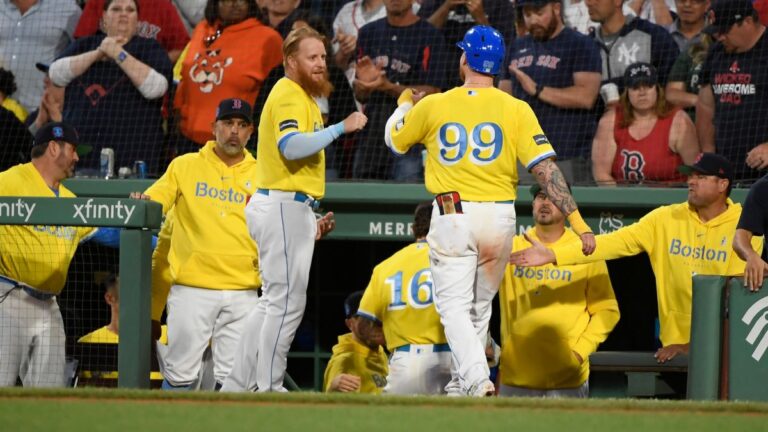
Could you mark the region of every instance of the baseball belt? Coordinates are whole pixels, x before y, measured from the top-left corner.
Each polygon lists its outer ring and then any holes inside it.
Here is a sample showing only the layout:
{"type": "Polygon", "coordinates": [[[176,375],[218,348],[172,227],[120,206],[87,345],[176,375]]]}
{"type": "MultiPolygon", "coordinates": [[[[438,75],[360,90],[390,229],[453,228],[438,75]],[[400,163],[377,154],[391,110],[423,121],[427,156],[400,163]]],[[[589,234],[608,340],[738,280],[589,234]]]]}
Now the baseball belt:
{"type": "Polygon", "coordinates": [[[9,291],[3,298],[14,289],[20,289],[30,296],[36,299],[41,301],[45,301],[49,300],[55,296],[55,294],[46,293],[34,289],[26,285],[12,279],[0,275],[0,281],[4,282],[11,285],[13,287],[9,291]]]}
{"type": "Polygon", "coordinates": [[[449,344],[445,343],[446,344],[420,345],[414,345],[408,344],[400,346],[395,348],[394,351],[401,352],[409,352],[420,353],[422,349],[426,352],[427,348],[431,346],[431,352],[451,352],[449,344]]]}
{"type": "Polygon", "coordinates": [[[307,205],[314,210],[318,209],[320,205],[320,201],[315,199],[308,195],[301,192],[280,191],[276,190],[262,189],[257,189],[257,193],[268,196],[272,193],[276,192],[280,192],[288,194],[293,194],[292,198],[293,200],[307,205]]]}

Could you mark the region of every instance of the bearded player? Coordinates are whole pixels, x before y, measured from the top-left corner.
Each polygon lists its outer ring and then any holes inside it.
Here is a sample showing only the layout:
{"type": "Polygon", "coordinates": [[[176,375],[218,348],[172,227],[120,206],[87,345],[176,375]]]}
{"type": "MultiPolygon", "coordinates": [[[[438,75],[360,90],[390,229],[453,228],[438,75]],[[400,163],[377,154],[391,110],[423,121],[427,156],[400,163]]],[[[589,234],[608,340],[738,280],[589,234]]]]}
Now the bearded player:
{"type": "Polygon", "coordinates": [[[530,106],[493,87],[493,78],[499,71],[505,52],[503,38],[499,32],[489,26],[474,26],[457,45],[464,51],[460,60],[460,73],[465,85],[443,93],[424,97],[409,90],[404,91],[399,100],[399,106],[389,119],[385,133],[385,142],[395,154],[403,154],[416,143],[424,143],[427,150],[425,186],[435,197],[428,237],[435,303],[459,374],[458,381],[468,396],[492,396],[496,390],[490,379],[485,353],[492,300],[497,293],[511,248],[516,219],[514,204],[518,177],[516,164],[518,160],[531,172],[556,206],[561,209],[582,241],[584,253],[589,254],[594,250],[594,235],[581,217],[561,172],[553,161],[555,153],[530,106]]]}
{"type": "Polygon", "coordinates": [[[236,355],[235,365],[222,390],[227,391],[257,390],[261,392],[286,391],[283,385],[289,348],[303,315],[306,302],[306,291],[317,229],[314,212],[325,192],[325,159],[323,149],[343,134],[358,131],[365,126],[367,119],[362,113],[353,112],[342,122],[323,128],[321,112],[314,98],[327,97],[332,90],[328,78],[324,37],[311,28],[300,28],[290,32],[283,44],[285,76],[276,83],[267,99],[261,115],[259,127],[258,164],[255,177],[256,192],[251,198],[245,210],[249,233],[259,246],[259,260],[263,282],[263,294],[257,307],[251,314],[236,355]]]}

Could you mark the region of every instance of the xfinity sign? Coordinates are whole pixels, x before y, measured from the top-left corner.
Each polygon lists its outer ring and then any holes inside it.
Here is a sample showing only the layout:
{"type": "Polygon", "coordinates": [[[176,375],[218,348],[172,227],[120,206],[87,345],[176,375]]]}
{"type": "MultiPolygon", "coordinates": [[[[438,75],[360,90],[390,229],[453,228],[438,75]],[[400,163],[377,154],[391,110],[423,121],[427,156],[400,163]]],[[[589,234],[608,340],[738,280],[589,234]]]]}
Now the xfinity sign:
{"type": "Polygon", "coordinates": [[[85,204],[73,204],[74,212],[73,219],[77,219],[84,224],[88,224],[92,219],[119,219],[123,224],[127,224],[137,206],[133,204],[129,205],[123,204],[121,200],[113,204],[94,204],[93,199],[88,199],[85,204]]]}

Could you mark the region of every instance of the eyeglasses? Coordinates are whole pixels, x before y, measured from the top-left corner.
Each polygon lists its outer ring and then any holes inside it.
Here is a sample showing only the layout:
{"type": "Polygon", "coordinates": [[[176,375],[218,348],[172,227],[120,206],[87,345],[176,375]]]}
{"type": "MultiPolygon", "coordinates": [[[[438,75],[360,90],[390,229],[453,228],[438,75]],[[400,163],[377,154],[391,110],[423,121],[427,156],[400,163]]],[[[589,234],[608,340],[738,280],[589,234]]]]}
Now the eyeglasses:
{"type": "Polygon", "coordinates": [[[207,49],[212,44],[221,36],[222,32],[222,31],[219,27],[213,35],[208,36],[204,39],[204,43],[207,49]]]}

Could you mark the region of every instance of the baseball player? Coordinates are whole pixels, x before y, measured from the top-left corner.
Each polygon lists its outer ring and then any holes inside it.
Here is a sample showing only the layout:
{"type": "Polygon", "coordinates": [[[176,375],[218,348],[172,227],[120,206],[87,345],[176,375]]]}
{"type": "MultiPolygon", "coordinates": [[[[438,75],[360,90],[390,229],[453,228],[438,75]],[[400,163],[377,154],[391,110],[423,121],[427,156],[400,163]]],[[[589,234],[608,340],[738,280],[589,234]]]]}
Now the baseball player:
{"type": "MultiPolygon", "coordinates": [[[[56,297],[63,289],[69,266],[79,243],[95,235],[96,229],[89,227],[10,225],[0,225],[0,325],[0,386],[14,386],[18,377],[25,387],[56,387],[65,385],[65,332],[56,297]]],[[[14,166],[0,174],[0,196],[59,197],[76,197],[61,182],[72,175],[78,159],[78,135],[74,128],[65,123],[53,122],[41,127],[36,134],[31,152],[32,162],[14,166]]]]}
{"type": "Polygon", "coordinates": [[[227,391],[243,391],[258,388],[259,392],[286,391],[283,385],[288,351],[305,309],[307,284],[317,230],[313,213],[325,191],[325,162],[323,149],[341,135],[361,130],[367,120],[363,113],[353,112],[342,122],[324,128],[320,111],[313,97],[326,95],[330,88],[327,77],[324,37],[313,29],[305,27],[293,30],[284,41],[283,52],[286,75],[275,84],[265,103],[259,125],[258,165],[255,174],[255,192],[245,209],[249,233],[259,246],[259,259],[264,285],[259,305],[249,318],[248,331],[241,340],[234,369],[223,389],[227,391]]]}
{"type": "MultiPolygon", "coordinates": [[[[574,242],[546,246],[532,239],[532,247],[515,252],[510,257],[510,262],[518,266],[527,267],[555,263],[561,266],[631,256],[644,252],[648,254],[655,275],[662,347],[655,355],[658,362],[666,362],[679,354],[688,352],[691,326],[692,290],[692,274],[700,274],[734,276],[744,274],[745,264],[734,252],[731,243],[742,210],[741,205],[728,198],[734,177],[733,167],[727,159],[714,153],[702,153],[694,164],[680,166],[680,171],[688,175],[688,202],[662,206],[645,215],[636,223],[597,237],[597,250],[592,256],[585,257],[574,242]]],[[[753,238],[751,244],[755,251],[761,250],[762,238],[753,238]]]]}
{"type": "Polygon", "coordinates": [[[351,333],[338,336],[338,342],[332,349],[332,355],[325,371],[323,388],[325,392],[355,392],[371,394],[380,394],[387,383],[387,356],[383,348],[385,343],[381,325],[360,315],[359,307],[364,291],[357,291],[350,294],[344,301],[345,317],[345,322],[351,333]]]}
{"type": "Polygon", "coordinates": [[[451,354],[438,313],[435,309],[433,299],[432,278],[429,259],[429,247],[426,241],[432,210],[431,203],[417,205],[413,226],[413,231],[416,242],[405,247],[375,267],[357,314],[383,324],[383,329],[388,351],[392,353],[385,392],[395,394],[445,394],[449,389],[445,389],[451,381],[451,354]]]}
{"type": "MultiPolygon", "coordinates": [[[[603,342],[619,320],[619,311],[605,261],[598,261],[588,264],[564,266],[547,266],[531,268],[508,266],[500,290],[502,347],[499,395],[531,397],[588,397],[589,355],[603,342]]],[[[565,226],[565,216],[552,203],[538,185],[533,185],[530,190],[533,197],[533,212],[535,226],[527,232],[528,236],[549,245],[564,244],[577,239],[577,235],[565,226]]],[[[531,245],[522,234],[513,239],[513,249],[518,250],[531,245]]]]}
{"type": "Polygon", "coordinates": [[[563,212],[582,239],[585,253],[591,253],[594,246],[594,236],[580,215],[560,171],[553,161],[555,153],[528,105],[493,87],[493,79],[502,64],[505,50],[501,34],[489,26],[474,26],[458,45],[464,52],[460,61],[460,71],[465,84],[444,93],[423,97],[407,89],[400,97],[399,105],[388,121],[384,140],[394,153],[403,154],[416,143],[424,143],[427,149],[425,184],[428,191],[435,195],[431,224],[428,236],[435,302],[458,370],[460,383],[468,395],[491,396],[496,389],[491,381],[484,351],[492,300],[499,288],[515,230],[516,164],[518,160],[533,173],[540,185],[563,212]]]}
{"type": "Polygon", "coordinates": [[[174,216],[168,260],[173,283],[167,301],[168,348],[164,360],[164,389],[189,389],[198,376],[204,352],[210,341],[214,360],[214,374],[218,383],[222,383],[231,369],[235,351],[248,314],[258,302],[257,290],[261,283],[256,259],[257,253],[256,245],[248,236],[243,212],[248,198],[257,190],[252,180],[255,173],[256,159],[244,148],[253,129],[251,105],[240,99],[225,99],[219,103],[213,129],[215,140],[207,142],[200,152],[183,155],[173,160],[164,175],[142,194],[131,194],[135,198],[151,199],[162,204],[165,213],[173,208],[174,216]]]}

